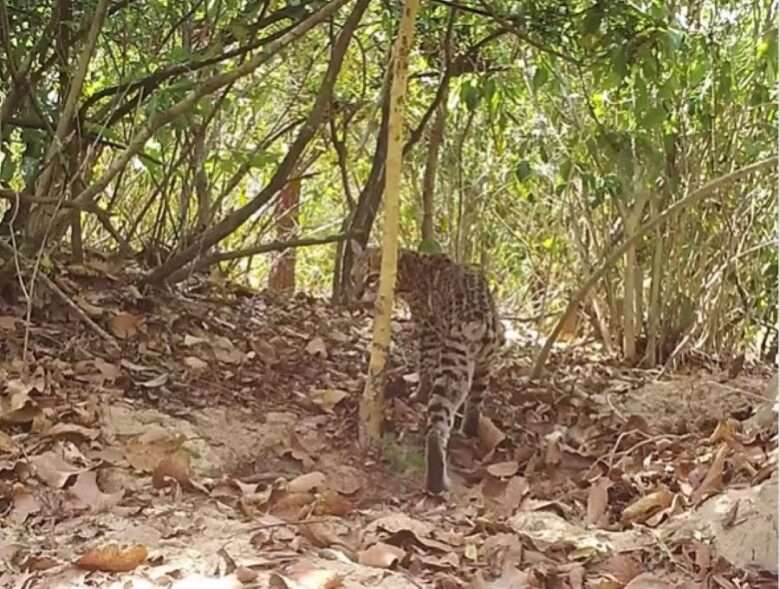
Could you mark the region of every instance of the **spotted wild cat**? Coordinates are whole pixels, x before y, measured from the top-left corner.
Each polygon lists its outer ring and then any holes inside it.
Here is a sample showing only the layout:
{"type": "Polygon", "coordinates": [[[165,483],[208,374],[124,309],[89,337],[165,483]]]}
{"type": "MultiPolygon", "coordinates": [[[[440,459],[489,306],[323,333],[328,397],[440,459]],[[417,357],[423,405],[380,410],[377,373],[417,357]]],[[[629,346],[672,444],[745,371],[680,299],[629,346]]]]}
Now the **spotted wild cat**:
{"type": "MultiPolygon", "coordinates": [[[[450,486],[447,471],[447,447],[456,412],[464,405],[464,414],[461,427],[464,434],[475,437],[478,427],[482,400],[488,385],[496,353],[504,342],[504,331],[486,280],[475,270],[456,263],[444,254],[427,254],[401,249],[399,253],[395,294],[407,303],[418,330],[420,349],[418,398],[427,399],[426,452],[426,467],[425,486],[428,491],[439,494],[450,486]]],[[[376,247],[363,248],[354,240],[351,244],[354,260],[350,279],[353,298],[375,298],[382,252],[376,247]]]]}

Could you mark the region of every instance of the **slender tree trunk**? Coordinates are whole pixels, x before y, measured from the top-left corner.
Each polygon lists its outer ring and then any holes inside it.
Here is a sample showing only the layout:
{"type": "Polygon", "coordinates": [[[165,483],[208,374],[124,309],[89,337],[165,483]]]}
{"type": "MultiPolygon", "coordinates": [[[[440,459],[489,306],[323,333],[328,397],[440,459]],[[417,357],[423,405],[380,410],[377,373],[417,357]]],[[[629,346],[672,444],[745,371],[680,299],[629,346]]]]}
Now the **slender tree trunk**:
{"type": "Polygon", "coordinates": [[[455,21],[457,17],[457,9],[451,8],[446,31],[442,39],[440,52],[443,65],[443,73],[440,87],[442,96],[436,108],[432,125],[429,135],[428,150],[423,178],[422,203],[423,210],[421,228],[421,251],[440,250],[436,239],[434,227],[434,202],[436,191],[436,183],[440,150],[443,142],[446,125],[448,101],[452,62],[452,37],[455,21]]]}
{"type": "Polygon", "coordinates": [[[434,198],[440,148],[443,141],[446,122],[448,87],[443,99],[436,110],[429,137],[427,158],[423,178],[422,205],[423,210],[422,221],[422,240],[423,246],[432,246],[436,241],[434,229],[434,198]]]}
{"type": "MultiPolygon", "coordinates": [[[[370,231],[377,213],[381,198],[387,148],[389,101],[392,76],[387,75],[385,81],[382,92],[382,118],[369,176],[358,198],[357,206],[345,220],[342,226],[342,232],[349,232],[361,246],[365,246],[368,240],[370,231]]],[[[337,245],[332,297],[334,302],[344,302],[347,289],[347,281],[352,263],[352,253],[346,242],[342,242],[337,245]]]]}
{"type": "Polygon", "coordinates": [[[384,407],[384,393],[386,360],[391,338],[391,318],[396,278],[400,216],[400,186],[403,152],[404,113],[409,54],[413,40],[415,19],[420,0],[406,0],[392,57],[393,74],[390,97],[387,156],[385,168],[384,216],[382,259],[374,322],[372,346],[367,379],[360,406],[360,441],[364,447],[381,442],[384,407]]]}
{"type": "MultiPolygon", "coordinates": [[[[279,241],[290,241],[294,239],[297,227],[298,217],[298,210],[300,195],[300,180],[296,179],[290,182],[282,191],[279,199],[276,204],[275,213],[278,228],[277,235],[279,241]]],[[[296,248],[290,248],[279,253],[272,262],[268,283],[269,290],[282,293],[292,294],[295,290],[296,248]]]]}

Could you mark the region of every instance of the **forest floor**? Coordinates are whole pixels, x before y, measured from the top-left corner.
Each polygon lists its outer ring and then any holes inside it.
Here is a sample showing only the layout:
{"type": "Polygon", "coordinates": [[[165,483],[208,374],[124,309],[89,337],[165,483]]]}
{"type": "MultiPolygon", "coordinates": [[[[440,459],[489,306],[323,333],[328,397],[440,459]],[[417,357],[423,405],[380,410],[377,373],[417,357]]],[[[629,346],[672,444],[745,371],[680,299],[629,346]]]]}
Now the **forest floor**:
{"type": "Polygon", "coordinates": [[[357,411],[370,342],[371,318],[366,311],[334,307],[322,300],[300,295],[286,299],[202,281],[177,290],[144,294],[131,284],[132,273],[96,261],[62,267],[57,280],[79,311],[39,285],[26,323],[27,303],[0,303],[0,372],[5,390],[0,395],[0,587],[37,588],[334,588],[380,587],[622,589],[777,587],[777,382],[770,367],[747,366],[734,379],[719,368],[689,365],[666,374],[622,366],[588,347],[572,344],[555,350],[544,378],[532,383],[527,377],[535,351],[518,332],[503,354],[476,441],[454,436],[450,451],[455,486],[445,498],[422,493],[424,407],[411,399],[415,367],[411,325],[398,315],[387,394],[387,434],[381,459],[363,456],[357,446],[357,411]]]}

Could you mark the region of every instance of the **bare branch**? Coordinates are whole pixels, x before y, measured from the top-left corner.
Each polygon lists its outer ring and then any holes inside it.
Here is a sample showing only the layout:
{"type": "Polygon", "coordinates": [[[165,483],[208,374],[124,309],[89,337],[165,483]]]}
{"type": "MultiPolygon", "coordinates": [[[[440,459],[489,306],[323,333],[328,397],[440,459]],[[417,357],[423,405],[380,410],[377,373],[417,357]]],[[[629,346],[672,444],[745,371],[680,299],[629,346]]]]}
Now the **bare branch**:
{"type": "MultiPolygon", "coordinates": [[[[215,253],[205,257],[198,261],[194,269],[201,271],[219,262],[229,261],[275,251],[282,251],[293,248],[321,245],[342,241],[350,237],[349,233],[340,233],[319,238],[303,238],[287,241],[274,241],[236,251],[215,253]]],[[[170,275],[170,281],[175,283],[185,278],[193,269],[188,266],[170,275]]]]}

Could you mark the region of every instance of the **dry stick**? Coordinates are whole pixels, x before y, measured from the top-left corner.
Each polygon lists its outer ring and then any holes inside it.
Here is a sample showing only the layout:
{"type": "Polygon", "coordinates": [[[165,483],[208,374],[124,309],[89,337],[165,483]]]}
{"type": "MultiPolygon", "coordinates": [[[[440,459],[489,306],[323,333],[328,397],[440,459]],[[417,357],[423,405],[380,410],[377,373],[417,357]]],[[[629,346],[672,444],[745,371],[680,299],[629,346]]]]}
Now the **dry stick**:
{"type": "MultiPolygon", "coordinates": [[[[38,273],[37,277],[61,299],[66,304],[95,332],[117,350],[121,350],[121,348],[115,339],[90,318],[84,310],[75,303],[59,285],[52,279],[42,273],[38,273]]],[[[4,241],[0,239],[0,249],[13,256],[19,259],[29,266],[33,266],[33,261],[23,257],[13,248],[4,241]]]]}
{"type": "Polygon", "coordinates": [[[229,261],[265,253],[282,251],[293,248],[327,244],[344,240],[353,236],[347,232],[316,238],[304,238],[287,241],[277,240],[239,250],[217,253],[205,257],[195,265],[186,266],[170,275],[169,282],[175,283],[189,275],[190,270],[203,270],[214,264],[225,261],[229,261]]]}
{"type": "Polygon", "coordinates": [[[588,278],[571,298],[560,319],[548,337],[537,357],[532,370],[531,379],[536,379],[540,377],[552,347],[563,329],[565,320],[569,315],[584,298],[590,290],[625,253],[636,242],[647,233],[664,222],[680,210],[695,203],[715,191],[752,173],[768,169],[777,165],[777,155],[752,164],[711,181],[675,203],[639,228],[636,233],[628,238],[608,256],[602,263],[588,278]]]}

